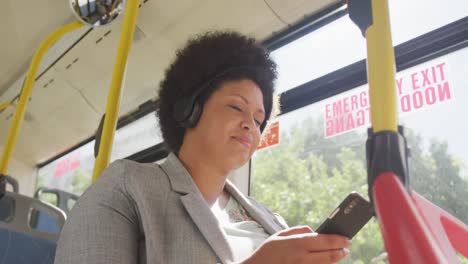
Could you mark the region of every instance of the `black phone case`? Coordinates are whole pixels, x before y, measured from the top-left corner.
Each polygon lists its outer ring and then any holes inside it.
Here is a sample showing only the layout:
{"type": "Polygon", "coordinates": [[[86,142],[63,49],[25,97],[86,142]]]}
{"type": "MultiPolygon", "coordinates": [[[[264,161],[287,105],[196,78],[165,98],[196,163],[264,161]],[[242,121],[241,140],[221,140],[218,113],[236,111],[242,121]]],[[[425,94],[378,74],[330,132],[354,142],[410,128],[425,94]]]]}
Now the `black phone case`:
{"type": "Polygon", "coordinates": [[[353,238],[372,217],[374,215],[372,206],[367,200],[357,193],[353,192],[348,195],[341,203],[330,215],[325,222],[322,223],[316,231],[317,233],[326,234],[336,234],[348,237],[349,239],[353,238]]]}

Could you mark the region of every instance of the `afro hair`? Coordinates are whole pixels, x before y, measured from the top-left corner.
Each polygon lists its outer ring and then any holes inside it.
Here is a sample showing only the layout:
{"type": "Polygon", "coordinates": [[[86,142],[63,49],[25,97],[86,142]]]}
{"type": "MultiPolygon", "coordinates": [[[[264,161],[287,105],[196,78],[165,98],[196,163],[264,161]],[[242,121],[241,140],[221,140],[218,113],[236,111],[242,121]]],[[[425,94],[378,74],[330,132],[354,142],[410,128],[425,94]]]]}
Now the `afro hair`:
{"type": "Polygon", "coordinates": [[[260,127],[262,133],[276,103],[274,96],[274,82],[277,77],[276,64],[270,57],[269,52],[254,39],[232,31],[215,31],[202,34],[190,39],[185,47],[177,51],[175,59],[171,65],[166,69],[165,75],[160,84],[158,103],[156,114],[159,119],[160,127],[164,141],[169,151],[178,153],[183,141],[185,130],[174,118],[174,105],[182,98],[198,94],[197,102],[203,105],[212,93],[217,89],[221,87],[224,82],[245,79],[250,79],[258,85],[262,92],[265,111],[265,120],[260,127]]]}

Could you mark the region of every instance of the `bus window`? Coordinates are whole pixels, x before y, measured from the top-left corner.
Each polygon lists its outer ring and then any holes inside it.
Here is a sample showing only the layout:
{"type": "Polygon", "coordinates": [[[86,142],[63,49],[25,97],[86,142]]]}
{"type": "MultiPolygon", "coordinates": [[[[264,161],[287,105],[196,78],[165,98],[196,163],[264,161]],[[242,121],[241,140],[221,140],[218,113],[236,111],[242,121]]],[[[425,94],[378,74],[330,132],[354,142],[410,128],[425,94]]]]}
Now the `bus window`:
{"type": "MultiPolygon", "coordinates": [[[[367,195],[367,177],[365,157],[365,143],[369,121],[369,105],[368,86],[364,85],[280,116],[277,120],[279,124],[279,144],[259,150],[254,156],[252,162],[251,195],[284,217],[289,225],[309,224],[314,230],[349,192],[354,191],[367,195]]],[[[398,104],[400,108],[400,123],[405,126],[405,133],[412,154],[409,161],[411,186],[422,195],[466,223],[468,222],[468,151],[465,143],[468,132],[468,124],[462,121],[463,115],[468,112],[468,95],[466,73],[468,66],[468,48],[464,48],[396,73],[396,87],[398,91],[398,104]]],[[[385,250],[376,220],[372,220],[353,240],[350,257],[343,263],[369,263],[385,250]]],[[[309,49],[295,52],[307,53],[309,49]]],[[[318,64],[324,62],[312,62],[318,64]]]]}
{"type": "MultiPolygon", "coordinates": [[[[43,186],[51,188],[55,188],[76,194],[80,196],[90,184],[93,171],[95,158],[94,155],[94,139],[80,147],[43,166],[38,169],[38,177],[36,189],[43,186]]],[[[155,114],[152,112],[117,130],[116,132],[113,150],[111,157],[111,161],[123,158],[156,144],[162,142],[158,129],[155,114]]]]}
{"type": "MultiPolygon", "coordinates": [[[[295,41],[288,44],[272,52],[273,57],[278,64],[279,77],[277,83],[277,91],[281,93],[302,84],[365,58],[366,54],[366,47],[365,40],[358,29],[346,15],[312,32],[295,41]]],[[[389,4],[393,43],[395,46],[464,17],[468,15],[468,2],[455,0],[441,2],[436,0],[427,1],[423,0],[408,1],[400,0],[391,0],[389,4]]]]}
{"type": "Polygon", "coordinates": [[[47,202],[55,206],[57,206],[58,202],[58,198],[56,194],[52,193],[42,193],[38,198],[43,201],[47,202]]]}

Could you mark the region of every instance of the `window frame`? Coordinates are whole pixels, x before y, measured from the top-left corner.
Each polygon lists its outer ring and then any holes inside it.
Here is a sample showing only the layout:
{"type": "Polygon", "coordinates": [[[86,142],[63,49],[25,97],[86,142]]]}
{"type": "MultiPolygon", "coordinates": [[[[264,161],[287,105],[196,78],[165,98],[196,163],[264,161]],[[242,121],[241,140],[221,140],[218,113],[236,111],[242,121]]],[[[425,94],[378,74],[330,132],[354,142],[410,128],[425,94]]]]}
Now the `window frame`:
{"type": "MultiPolygon", "coordinates": [[[[368,83],[367,81],[366,58],[295,87],[280,94],[281,115],[285,114],[368,83]]],[[[395,46],[395,60],[397,72],[464,48],[468,47],[468,16],[395,46]]],[[[262,42],[268,50],[273,51],[342,17],[349,14],[345,7],[346,1],[340,2],[310,17],[262,42]]],[[[126,157],[127,159],[139,162],[155,162],[166,157],[169,153],[163,142],[126,157]]],[[[150,100],[141,105],[135,112],[119,119],[117,129],[122,127],[145,115],[153,112],[159,102],[150,100]]],[[[52,162],[95,139],[94,135],[66,151],[55,156],[36,166],[40,168],[52,162]]],[[[252,166],[249,160],[249,172],[247,177],[248,185],[247,193],[250,195],[251,172],[252,166]]]]}

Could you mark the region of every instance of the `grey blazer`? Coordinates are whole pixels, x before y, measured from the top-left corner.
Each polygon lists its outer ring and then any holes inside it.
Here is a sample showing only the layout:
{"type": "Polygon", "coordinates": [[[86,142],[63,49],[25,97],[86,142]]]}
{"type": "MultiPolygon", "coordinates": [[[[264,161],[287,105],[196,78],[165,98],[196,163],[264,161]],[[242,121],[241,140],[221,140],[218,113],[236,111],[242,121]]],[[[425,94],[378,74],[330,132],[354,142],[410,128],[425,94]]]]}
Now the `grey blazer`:
{"type": "MultiPolygon", "coordinates": [[[[112,263],[182,263],[233,263],[233,255],[224,233],[191,177],[175,154],[170,154],[162,165],[152,164],[142,164],[126,160],[120,160],[111,164],[102,175],[78,200],[62,230],[56,253],[55,264],[112,263]]],[[[245,196],[228,181],[225,188],[268,233],[272,234],[287,227],[283,219],[252,199],[245,196]]]]}

